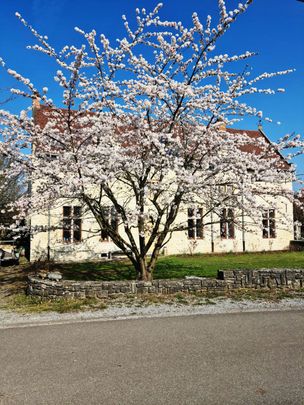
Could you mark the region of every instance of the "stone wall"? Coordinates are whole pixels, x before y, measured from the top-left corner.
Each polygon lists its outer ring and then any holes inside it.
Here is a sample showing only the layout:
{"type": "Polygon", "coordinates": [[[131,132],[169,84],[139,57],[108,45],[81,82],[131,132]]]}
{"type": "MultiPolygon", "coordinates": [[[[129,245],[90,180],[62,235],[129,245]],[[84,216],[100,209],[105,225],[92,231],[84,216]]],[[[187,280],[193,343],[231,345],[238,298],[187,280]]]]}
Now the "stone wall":
{"type": "Polygon", "coordinates": [[[218,279],[225,281],[228,289],[235,288],[260,288],[299,289],[304,288],[304,269],[260,269],[258,270],[226,270],[218,272],[218,279]]]}
{"type": "Polygon", "coordinates": [[[48,298],[69,297],[74,298],[88,298],[92,297],[103,298],[120,294],[172,294],[180,292],[223,292],[228,290],[245,288],[266,289],[299,289],[304,288],[304,270],[276,269],[261,269],[259,270],[231,270],[219,271],[217,279],[211,278],[195,278],[158,280],[148,283],[137,281],[83,281],[79,282],[68,280],[53,281],[48,279],[43,279],[36,276],[29,276],[28,281],[27,293],[30,295],[48,298]]]}

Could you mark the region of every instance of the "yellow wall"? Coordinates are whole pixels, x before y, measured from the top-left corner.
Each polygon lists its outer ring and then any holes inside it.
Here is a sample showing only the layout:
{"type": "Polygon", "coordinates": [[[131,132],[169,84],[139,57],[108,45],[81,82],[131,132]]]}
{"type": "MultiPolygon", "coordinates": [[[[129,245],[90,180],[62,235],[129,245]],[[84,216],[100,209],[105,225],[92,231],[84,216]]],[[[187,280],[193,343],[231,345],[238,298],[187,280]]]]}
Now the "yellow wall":
{"type": "MultiPolygon", "coordinates": [[[[175,254],[208,253],[212,252],[211,242],[213,234],[214,253],[231,252],[243,252],[243,234],[245,241],[246,251],[267,251],[284,250],[289,248],[289,243],[293,238],[293,209],[292,202],[285,197],[269,197],[265,208],[276,208],[276,239],[263,239],[261,226],[262,220],[261,213],[255,218],[244,217],[245,229],[244,235],[240,226],[235,226],[235,239],[221,239],[220,232],[219,218],[214,214],[212,220],[218,223],[204,226],[204,239],[190,240],[186,231],[176,231],[164,249],[164,254],[175,254]]],[[[97,224],[90,213],[85,213],[82,222],[82,242],[75,244],[64,243],[62,237],[62,229],[47,230],[49,223],[52,228],[59,228],[58,224],[62,221],[62,205],[80,205],[70,200],[67,202],[61,201],[56,207],[45,213],[32,216],[31,221],[32,228],[44,226],[45,230],[33,234],[31,241],[31,261],[45,259],[47,255],[47,246],[50,245],[50,257],[56,261],[74,261],[97,260],[101,258],[101,254],[118,250],[112,241],[101,241],[97,224]]],[[[187,206],[180,211],[176,222],[187,224],[187,206]]],[[[241,212],[234,212],[241,224],[241,212]]],[[[286,182],[285,188],[291,191],[291,184],[286,182]]],[[[210,222],[211,218],[206,216],[204,223],[210,222]]],[[[123,226],[120,231],[124,237],[123,226]]]]}

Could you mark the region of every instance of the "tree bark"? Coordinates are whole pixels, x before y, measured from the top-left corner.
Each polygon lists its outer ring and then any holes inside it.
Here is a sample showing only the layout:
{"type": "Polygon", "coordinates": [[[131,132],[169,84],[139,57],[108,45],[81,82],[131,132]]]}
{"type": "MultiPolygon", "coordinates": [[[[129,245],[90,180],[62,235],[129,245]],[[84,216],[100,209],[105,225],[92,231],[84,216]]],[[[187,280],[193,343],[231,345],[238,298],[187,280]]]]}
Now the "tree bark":
{"type": "Polygon", "coordinates": [[[137,261],[136,270],[137,270],[138,278],[140,281],[151,282],[152,280],[152,273],[148,267],[147,265],[146,258],[141,258],[137,261]]]}

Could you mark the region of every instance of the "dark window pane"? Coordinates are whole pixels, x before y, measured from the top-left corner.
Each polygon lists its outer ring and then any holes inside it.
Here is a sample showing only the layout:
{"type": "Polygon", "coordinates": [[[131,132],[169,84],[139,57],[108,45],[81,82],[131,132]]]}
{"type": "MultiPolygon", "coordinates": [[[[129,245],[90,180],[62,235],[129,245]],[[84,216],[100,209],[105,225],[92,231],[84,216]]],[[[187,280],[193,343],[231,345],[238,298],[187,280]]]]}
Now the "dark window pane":
{"type": "Polygon", "coordinates": [[[80,217],[81,215],[81,207],[79,206],[75,206],[74,209],[74,217],[80,217]]]}
{"type": "Polygon", "coordinates": [[[81,219],[74,219],[73,239],[75,243],[76,242],[80,242],[81,240],[81,219]]]}
{"type": "Polygon", "coordinates": [[[269,224],[269,232],[270,238],[274,238],[276,237],[275,226],[275,221],[274,219],[270,219],[269,224]]]}
{"type": "Polygon", "coordinates": [[[70,229],[71,227],[71,218],[64,218],[63,221],[63,228],[66,229],[70,229]]]}
{"type": "Polygon", "coordinates": [[[71,220],[72,222],[71,218],[64,218],[63,221],[63,228],[66,229],[70,229],[71,227],[71,220]]]}
{"type": "Polygon", "coordinates": [[[106,240],[108,240],[109,236],[107,230],[103,228],[101,231],[101,239],[105,241],[106,240]]]}
{"type": "Polygon", "coordinates": [[[64,206],[63,209],[63,217],[70,217],[71,215],[71,206],[64,206]]]}
{"type": "Polygon", "coordinates": [[[233,221],[229,221],[228,224],[228,238],[229,238],[233,239],[235,236],[235,230],[234,223],[233,221]]]}
{"type": "Polygon", "coordinates": [[[276,237],[275,220],[275,211],[276,210],[272,209],[270,210],[269,211],[269,230],[270,238],[274,238],[276,237]]]}
{"type": "Polygon", "coordinates": [[[188,238],[195,238],[194,223],[194,221],[192,220],[188,220],[188,238]]]}
{"type": "Polygon", "coordinates": [[[226,209],[222,209],[221,213],[220,222],[220,230],[221,238],[226,238],[227,236],[227,226],[226,213],[226,209]]]}
{"type": "Polygon", "coordinates": [[[188,210],[188,237],[191,238],[195,238],[194,219],[194,210],[190,208],[188,210]]]}
{"type": "Polygon", "coordinates": [[[118,220],[117,216],[115,216],[111,218],[111,228],[117,232],[118,230],[118,220]]]}
{"type": "Polygon", "coordinates": [[[199,238],[203,238],[203,212],[202,208],[198,208],[196,214],[197,214],[196,223],[196,237],[199,238]]]}
{"type": "Polygon", "coordinates": [[[62,234],[63,240],[66,244],[67,243],[71,242],[71,232],[72,222],[71,218],[63,218],[63,236],[62,234]]]}
{"type": "Polygon", "coordinates": [[[66,243],[70,243],[71,241],[71,231],[66,229],[64,229],[63,232],[63,241],[66,243]]]}
{"type": "Polygon", "coordinates": [[[71,241],[71,227],[72,223],[70,218],[64,218],[63,221],[63,241],[66,243],[70,243],[71,241]]]}
{"type": "Polygon", "coordinates": [[[227,236],[226,224],[225,222],[221,222],[220,226],[221,234],[221,238],[226,238],[227,236]]]}
{"type": "MultiPolygon", "coordinates": [[[[104,219],[107,224],[109,224],[110,216],[110,209],[108,207],[104,207],[103,209],[102,207],[102,212],[104,219]]],[[[104,228],[101,229],[101,239],[105,241],[109,239],[109,235],[107,230],[105,226],[104,228]]]]}
{"type": "Polygon", "coordinates": [[[112,207],[111,210],[111,228],[117,232],[118,230],[118,224],[119,224],[118,220],[118,216],[116,211],[114,207],[112,207]]]}
{"type": "Polygon", "coordinates": [[[193,218],[194,216],[194,209],[190,208],[188,208],[188,216],[189,218],[193,218]]]}
{"type": "Polygon", "coordinates": [[[232,238],[232,240],[235,236],[234,216],[234,213],[232,209],[228,209],[228,219],[227,217],[228,223],[228,238],[232,238]]]}
{"type": "Polygon", "coordinates": [[[81,231],[75,230],[74,231],[73,235],[74,241],[75,242],[81,242],[81,231]]]}

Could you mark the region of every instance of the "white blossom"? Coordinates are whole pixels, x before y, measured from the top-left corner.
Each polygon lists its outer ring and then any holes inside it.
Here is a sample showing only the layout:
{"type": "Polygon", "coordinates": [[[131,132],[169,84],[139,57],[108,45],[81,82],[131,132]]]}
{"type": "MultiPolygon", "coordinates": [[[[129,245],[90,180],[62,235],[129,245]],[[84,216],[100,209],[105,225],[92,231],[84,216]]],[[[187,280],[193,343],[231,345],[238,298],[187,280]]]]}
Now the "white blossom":
{"type": "Polygon", "coordinates": [[[127,255],[136,268],[144,257],[149,269],[153,270],[156,258],[174,231],[185,228],[185,223],[177,223],[179,213],[183,206],[194,206],[199,201],[214,211],[227,204],[227,195],[220,190],[223,184],[233,184],[235,193],[229,196],[229,203],[252,214],[262,209],[255,195],[269,195],[269,189],[252,181],[253,173],[277,186],[274,193],[288,192],[279,185],[292,178],[292,170],[277,152],[289,147],[301,148],[301,139],[289,136],[274,146],[262,138],[252,138],[246,132],[228,130],[224,127],[240,122],[246,115],[263,119],[263,112],[250,105],[249,96],[255,94],[271,95],[275,93],[271,88],[259,86],[263,80],[291,73],[291,70],[262,74],[250,79],[252,72],[247,69],[240,73],[238,63],[253,57],[255,53],[246,51],[239,55],[214,55],[217,41],[250,5],[252,1],[248,0],[233,10],[228,10],[224,0],[218,0],[220,16],[214,25],[210,15],[203,23],[197,13],[193,13],[191,27],[184,27],[181,22],[163,20],[159,14],[162,2],[151,11],[136,9],[135,23],[131,23],[123,16],[126,35],[113,44],[105,35],[75,27],[85,43],[81,46],[64,46],[59,52],[49,44],[46,36],[40,34],[19,15],[15,14],[38,42],[29,48],[51,57],[58,66],[54,79],[62,93],[61,102],[55,106],[51,98],[47,98],[48,88],[44,86],[41,91],[27,78],[10,68],[6,70],[22,87],[12,90],[15,94],[33,99],[35,104],[34,118],[26,111],[19,116],[0,110],[1,139],[0,150],[12,158],[13,163],[8,178],[22,172],[33,186],[32,194],[23,196],[15,203],[21,217],[44,211],[69,195],[82,202],[102,227],[108,224],[102,213],[112,205],[115,209],[125,234],[111,233],[111,238],[127,255]],[[34,147],[32,155],[24,152],[25,145],[34,147]],[[260,154],[248,153],[247,148],[260,149],[260,154]],[[43,125],[36,117],[43,117],[43,125]]]}

